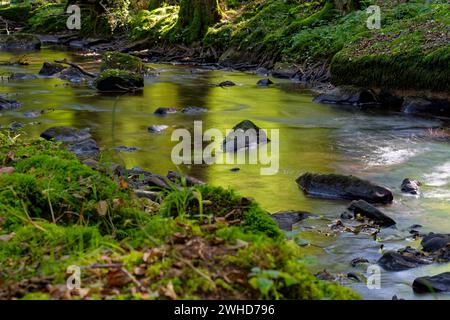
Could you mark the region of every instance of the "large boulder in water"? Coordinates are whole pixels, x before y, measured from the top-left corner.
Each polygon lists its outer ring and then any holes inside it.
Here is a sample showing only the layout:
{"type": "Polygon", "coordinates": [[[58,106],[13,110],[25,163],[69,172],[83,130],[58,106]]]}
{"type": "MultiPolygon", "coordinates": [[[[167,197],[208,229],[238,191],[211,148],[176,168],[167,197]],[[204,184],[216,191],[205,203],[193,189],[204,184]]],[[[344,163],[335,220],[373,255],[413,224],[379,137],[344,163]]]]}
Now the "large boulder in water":
{"type": "Polygon", "coordinates": [[[348,105],[359,106],[370,105],[374,105],[379,103],[377,98],[374,92],[369,89],[350,86],[340,86],[342,87],[337,87],[318,96],[314,100],[315,102],[320,103],[327,104],[348,105]]]}
{"type": "Polygon", "coordinates": [[[8,35],[0,34],[0,50],[39,50],[41,46],[41,42],[38,37],[33,35],[27,34],[14,34],[8,35]]]}
{"type": "Polygon", "coordinates": [[[430,233],[422,239],[421,243],[423,250],[430,253],[435,252],[442,249],[447,249],[450,245],[450,234],[440,234],[430,233]]]}
{"type": "Polygon", "coordinates": [[[94,84],[96,88],[100,91],[119,92],[129,91],[133,91],[144,87],[144,79],[142,75],[134,73],[127,71],[115,69],[108,69],[108,70],[101,72],[99,76],[95,79],[94,84]]]}
{"type": "Polygon", "coordinates": [[[388,251],[379,259],[377,263],[384,269],[388,271],[401,271],[418,267],[418,266],[423,265],[429,264],[429,262],[423,259],[415,254],[411,254],[392,251],[388,251]]]}
{"type": "Polygon", "coordinates": [[[419,293],[429,293],[446,292],[450,292],[450,272],[446,272],[434,276],[428,277],[420,277],[415,279],[412,285],[414,292],[419,293]]]}
{"type": "Polygon", "coordinates": [[[358,200],[352,202],[348,208],[348,211],[352,212],[355,218],[358,214],[364,217],[378,225],[384,227],[388,227],[396,224],[396,222],[378,209],[370,204],[363,200],[358,200]]]}
{"type": "Polygon", "coordinates": [[[353,176],[347,176],[335,174],[322,174],[306,173],[295,180],[304,193],[309,196],[322,198],[335,199],[358,200],[364,200],[370,203],[378,203],[385,204],[393,202],[393,194],[389,189],[372,183],[353,176]]]}

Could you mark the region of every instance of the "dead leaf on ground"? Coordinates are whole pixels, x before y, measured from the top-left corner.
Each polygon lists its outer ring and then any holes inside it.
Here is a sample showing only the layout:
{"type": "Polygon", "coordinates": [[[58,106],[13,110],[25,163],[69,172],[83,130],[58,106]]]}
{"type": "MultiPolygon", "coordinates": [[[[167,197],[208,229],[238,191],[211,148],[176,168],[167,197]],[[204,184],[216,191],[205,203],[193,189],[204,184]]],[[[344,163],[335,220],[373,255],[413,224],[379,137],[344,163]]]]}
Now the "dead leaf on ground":
{"type": "Polygon", "coordinates": [[[175,300],[177,299],[177,295],[174,289],[172,282],[169,282],[166,287],[162,287],[161,289],[161,293],[165,296],[173,300],[175,300]]]}
{"type": "Polygon", "coordinates": [[[101,216],[105,216],[107,214],[108,210],[108,203],[106,201],[102,200],[103,201],[99,201],[97,205],[97,213],[101,216]]]}

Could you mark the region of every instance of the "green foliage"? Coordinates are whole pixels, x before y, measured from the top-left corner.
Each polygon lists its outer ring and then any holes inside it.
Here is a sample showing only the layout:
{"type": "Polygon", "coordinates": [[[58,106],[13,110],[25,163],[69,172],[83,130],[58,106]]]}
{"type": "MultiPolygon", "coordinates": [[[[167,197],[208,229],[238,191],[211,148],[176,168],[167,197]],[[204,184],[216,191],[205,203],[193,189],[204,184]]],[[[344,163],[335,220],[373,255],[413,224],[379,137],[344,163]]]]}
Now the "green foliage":
{"type": "Polygon", "coordinates": [[[179,6],[163,6],[165,7],[158,8],[152,11],[143,10],[131,18],[131,30],[132,38],[136,40],[147,38],[156,42],[166,38],[168,33],[175,25],[177,21],[179,9],[179,6]]]}
{"type": "Polygon", "coordinates": [[[66,30],[66,23],[68,16],[64,11],[64,5],[58,4],[49,3],[33,10],[30,14],[30,19],[29,17],[28,22],[31,31],[36,31],[48,33],[51,32],[56,32],[66,30]]]}
{"type": "Polygon", "coordinates": [[[0,17],[2,17],[8,20],[14,21],[17,22],[23,22],[27,20],[30,16],[32,8],[30,4],[24,4],[22,5],[13,5],[8,7],[2,8],[0,8],[0,17]]]}

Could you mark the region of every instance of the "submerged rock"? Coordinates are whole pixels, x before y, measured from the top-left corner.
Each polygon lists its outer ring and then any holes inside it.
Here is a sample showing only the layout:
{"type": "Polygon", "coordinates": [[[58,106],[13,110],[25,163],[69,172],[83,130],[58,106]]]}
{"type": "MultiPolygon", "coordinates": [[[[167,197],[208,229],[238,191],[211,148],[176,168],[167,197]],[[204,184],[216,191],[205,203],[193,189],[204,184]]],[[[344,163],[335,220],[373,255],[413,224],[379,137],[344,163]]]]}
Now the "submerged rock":
{"type": "Polygon", "coordinates": [[[170,127],[166,125],[151,125],[153,126],[148,127],[148,131],[152,133],[160,133],[167,129],[168,128],[170,127]]]}
{"type": "Polygon", "coordinates": [[[389,251],[384,253],[382,257],[378,260],[378,264],[384,269],[388,271],[400,271],[409,269],[417,267],[422,265],[431,263],[419,257],[414,254],[407,254],[393,251],[389,251]]]}
{"type": "Polygon", "coordinates": [[[257,80],[257,85],[260,86],[268,86],[274,84],[271,80],[267,78],[268,79],[262,79],[258,81],[257,80]]]}
{"type": "Polygon", "coordinates": [[[41,42],[38,37],[30,34],[12,34],[8,35],[4,34],[0,34],[0,50],[39,50],[41,46],[41,42]]]}
{"type": "Polygon", "coordinates": [[[206,108],[199,107],[193,106],[190,106],[183,108],[181,112],[184,114],[193,114],[191,115],[197,114],[204,113],[208,111],[206,108]]]}
{"type": "Polygon", "coordinates": [[[424,251],[427,252],[431,253],[444,249],[450,250],[450,234],[440,234],[430,233],[422,239],[421,244],[424,251]]]}
{"type": "Polygon", "coordinates": [[[393,202],[393,194],[389,189],[372,183],[353,176],[347,176],[335,174],[322,174],[306,173],[295,180],[305,194],[314,197],[333,199],[360,200],[364,200],[370,203],[378,203],[385,204],[393,202]]]}
{"type": "Polygon", "coordinates": [[[278,212],[271,214],[271,217],[277,222],[280,229],[288,231],[292,231],[292,229],[293,225],[311,216],[312,214],[307,212],[297,211],[286,211],[282,212],[278,212]]]}
{"type": "Polygon", "coordinates": [[[418,97],[409,97],[405,98],[401,109],[403,113],[411,114],[416,115],[430,115],[439,116],[450,117],[450,102],[445,100],[436,100],[418,97]]]}
{"type": "Polygon", "coordinates": [[[446,272],[436,275],[432,276],[420,277],[415,279],[412,285],[414,292],[419,293],[429,293],[446,292],[450,292],[450,272],[446,272]]]}
{"type": "Polygon", "coordinates": [[[401,187],[401,191],[405,193],[414,194],[412,195],[417,195],[421,192],[419,192],[419,187],[421,184],[420,182],[415,180],[411,180],[408,178],[407,178],[403,180],[401,187]]]}
{"type": "Polygon", "coordinates": [[[396,222],[378,209],[370,204],[363,200],[358,200],[352,202],[348,208],[349,211],[353,213],[355,219],[358,214],[372,221],[376,224],[383,227],[388,227],[396,224],[396,222]]]}
{"type": "Polygon", "coordinates": [[[375,94],[372,90],[368,89],[350,86],[340,86],[342,87],[337,87],[327,92],[320,95],[314,99],[314,102],[326,104],[351,105],[358,106],[378,104],[377,98],[375,94]]]}
{"type": "Polygon", "coordinates": [[[158,107],[154,112],[155,115],[161,115],[174,114],[178,112],[178,110],[176,108],[172,107],[158,107]]]}
{"type": "Polygon", "coordinates": [[[136,152],[140,150],[140,148],[135,147],[120,146],[112,148],[116,151],[121,152],[125,152],[129,153],[136,152]]]}
{"type": "Polygon", "coordinates": [[[77,143],[91,138],[90,129],[84,129],[80,130],[75,128],[62,126],[54,127],[45,130],[40,136],[47,140],[54,140],[59,142],[68,143],[77,143]]]}
{"type": "Polygon", "coordinates": [[[101,72],[99,76],[95,79],[94,84],[96,88],[100,91],[111,92],[121,92],[132,91],[144,88],[144,79],[142,75],[138,74],[128,71],[113,69],[108,69],[108,70],[101,72]]]}
{"type": "Polygon", "coordinates": [[[218,84],[217,86],[222,87],[227,87],[236,86],[236,84],[234,82],[230,81],[226,80],[228,81],[224,81],[218,84]]]}
{"type": "Polygon", "coordinates": [[[87,79],[85,75],[79,70],[78,69],[73,67],[69,67],[69,68],[64,69],[59,73],[58,77],[63,80],[69,81],[75,83],[79,83],[84,81],[87,79]]]}
{"type": "Polygon", "coordinates": [[[14,73],[8,78],[11,80],[32,80],[37,78],[37,76],[32,74],[22,73],[14,73]]]}
{"type": "Polygon", "coordinates": [[[65,66],[59,63],[49,62],[44,62],[42,67],[39,72],[39,75],[46,76],[51,76],[61,72],[62,71],[67,68],[65,66]]]}
{"type": "Polygon", "coordinates": [[[233,127],[233,131],[223,140],[222,145],[223,150],[228,151],[236,151],[242,149],[253,147],[260,143],[266,143],[270,142],[264,130],[260,128],[250,120],[244,120],[233,127]]]}
{"type": "Polygon", "coordinates": [[[40,116],[45,113],[44,110],[31,110],[24,112],[23,115],[26,118],[35,118],[40,116]]]}
{"type": "Polygon", "coordinates": [[[78,157],[83,159],[95,157],[99,154],[100,150],[95,140],[91,139],[89,139],[73,144],[68,145],[68,150],[76,154],[78,157]]]}
{"type": "Polygon", "coordinates": [[[10,100],[0,97],[0,111],[3,110],[9,110],[18,108],[22,106],[23,105],[19,102],[15,100],[10,100]]]}

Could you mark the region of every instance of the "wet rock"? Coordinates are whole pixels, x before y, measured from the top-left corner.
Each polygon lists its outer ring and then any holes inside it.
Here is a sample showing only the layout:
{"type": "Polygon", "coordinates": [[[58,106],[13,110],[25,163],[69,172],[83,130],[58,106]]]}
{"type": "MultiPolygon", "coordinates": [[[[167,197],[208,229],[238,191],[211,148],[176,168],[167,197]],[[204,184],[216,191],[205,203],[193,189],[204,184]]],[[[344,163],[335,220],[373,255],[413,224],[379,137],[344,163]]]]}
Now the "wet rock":
{"type": "Polygon", "coordinates": [[[405,178],[407,179],[404,179],[401,185],[401,191],[405,193],[414,194],[412,195],[417,195],[421,192],[419,192],[419,187],[421,184],[420,182],[415,180],[410,180],[409,178],[405,178]]]}
{"type": "Polygon", "coordinates": [[[261,79],[257,81],[257,85],[260,86],[266,87],[267,86],[274,84],[271,80],[267,78],[268,79],[261,79]]]}
{"type": "Polygon", "coordinates": [[[146,70],[146,66],[140,58],[124,53],[110,51],[103,54],[102,61],[100,68],[102,72],[106,70],[113,70],[111,69],[126,71],[140,74],[144,74],[146,70]]]}
{"type": "Polygon", "coordinates": [[[162,197],[162,194],[159,192],[144,190],[134,190],[135,195],[139,198],[143,198],[148,199],[152,201],[159,202],[159,201],[162,197]]]}
{"type": "Polygon", "coordinates": [[[424,251],[430,253],[435,252],[442,249],[446,249],[450,244],[450,234],[440,234],[430,233],[422,239],[421,244],[424,251]]]}
{"type": "Polygon", "coordinates": [[[86,158],[90,158],[98,156],[100,150],[95,140],[91,139],[89,139],[73,144],[68,145],[68,150],[74,153],[80,158],[84,159],[86,158]]]}
{"type": "Polygon", "coordinates": [[[164,131],[168,128],[170,127],[166,125],[153,125],[149,127],[148,126],[148,131],[152,133],[160,133],[164,131]]]}
{"type": "Polygon", "coordinates": [[[377,98],[379,102],[383,107],[387,109],[392,110],[400,111],[404,100],[402,97],[399,97],[389,91],[389,90],[383,89],[378,93],[377,98]]]}
{"type": "Polygon", "coordinates": [[[32,74],[22,73],[14,73],[8,78],[11,80],[32,80],[37,78],[38,77],[32,74]]]}
{"type": "Polygon", "coordinates": [[[250,120],[244,120],[233,127],[233,131],[223,140],[222,145],[223,150],[228,151],[236,151],[242,149],[253,147],[260,143],[266,143],[270,142],[265,132],[250,120]]]}
{"type": "Polygon", "coordinates": [[[15,100],[10,100],[0,97],[0,111],[3,110],[9,110],[18,108],[22,106],[23,105],[19,102],[15,100]]]}
{"type": "Polygon", "coordinates": [[[315,274],[316,277],[321,280],[326,281],[336,281],[337,279],[337,277],[326,270],[324,270],[315,274]]]}
{"type": "Polygon", "coordinates": [[[39,75],[46,76],[52,76],[62,71],[67,68],[63,65],[59,63],[49,62],[44,62],[42,67],[39,72],[39,75]]]}
{"type": "Polygon", "coordinates": [[[396,224],[396,222],[378,209],[370,204],[363,200],[358,200],[352,202],[348,208],[348,211],[352,212],[355,218],[359,215],[364,217],[376,224],[383,227],[388,227],[396,224]]]}
{"type": "Polygon", "coordinates": [[[206,113],[208,110],[205,108],[193,106],[189,106],[184,108],[180,111],[184,114],[193,115],[197,114],[206,113]]]}
{"type": "Polygon", "coordinates": [[[93,159],[85,159],[85,160],[81,162],[86,165],[95,170],[98,170],[99,168],[99,162],[93,159]]]}
{"type": "Polygon", "coordinates": [[[65,69],[60,72],[58,77],[62,80],[68,81],[74,83],[80,83],[86,80],[86,76],[79,70],[75,68],[71,67],[70,67],[66,69],[65,69]]]}
{"type": "Polygon", "coordinates": [[[286,211],[282,212],[278,212],[271,214],[271,217],[277,222],[280,229],[288,231],[292,231],[292,229],[293,225],[311,216],[311,214],[307,212],[297,211],[286,211]]]}
{"type": "Polygon", "coordinates": [[[363,276],[357,273],[353,272],[349,272],[348,274],[347,272],[347,278],[350,279],[355,280],[357,282],[363,282],[364,279],[363,276]]]}
{"type": "Polygon", "coordinates": [[[25,112],[24,111],[23,116],[26,118],[35,118],[41,116],[43,113],[44,115],[44,110],[30,110],[25,112]]]}
{"type": "Polygon", "coordinates": [[[129,153],[136,152],[140,150],[140,148],[135,147],[120,146],[112,148],[116,151],[121,152],[125,152],[129,153]]]}
{"type": "Polygon", "coordinates": [[[407,97],[404,101],[401,109],[403,113],[415,115],[432,115],[437,116],[450,117],[450,102],[446,100],[437,100],[429,99],[418,97],[407,97]]]}
{"type": "Polygon", "coordinates": [[[12,122],[10,125],[10,130],[14,131],[17,130],[21,129],[25,127],[25,124],[24,124],[20,122],[12,122]]]}
{"type": "Polygon", "coordinates": [[[231,168],[230,171],[232,172],[236,172],[240,171],[240,168],[231,168]]]}
{"type": "Polygon", "coordinates": [[[30,34],[9,34],[11,35],[0,34],[0,50],[39,50],[41,46],[41,42],[38,37],[30,34]]]}
{"type": "Polygon", "coordinates": [[[98,91],[113,92],[122,92],[133,91],[144,88],[144,80],[143,75],[135,73],[129,71],[113,69],[109,69],[100,73],[100,75],[95,79],[94,84],[98,91]]]}
{"type": "Polygon", "coordinates": [[[198,179],[187,175],[183,175],[179,173],[173,171],[169,171],[167,175],[167,178],[171,181],[177,184],[181,184],[181,182],[184,178],[184,182],[185,181],[187,186],[203,185],[206,183],[198,179]]]}
{"type": "Polygon", "coordinates": [[[298,68],[294,65],[289,63],[277,62],[274,66],[274,67],[271,73],[273,77],[285,79],[290,79],[294,77],[298,72],[298,68]]]}
{"type": "Polygon", "coordinates": [[[352,267],[355,267],[362,264],[367,264],[370,262],[367,259],[360,257],[353,259],[350,264],[351,264],[352,267]]]}
{"type": "Polygon", "coordinates": [[[429,262],[413,254],[404,254],[397,252],[393,251],[389,251],[384,253],[382,257],[378,260],[378,264],[384,269],[388,271],[400,271],[409,269],[417,267],[421,265],[429,264],[429,262]]]}
{"type": "Polygon", "coordinates": [[[412,285],[414,292],[419,293],[429,293],[446,292],[450,292],[450,272],[446,272],[434,276],[426,277],[420,277],[415,279],[412,285]]]}
{"type": "Polygon", "coordinates": [[[217,86],[222,87],[227,87],[236,86],[236,84],[234,82],[230,81],[226,80],[228,81],[224,81],[218,84],[217,86]]]}
{"type": "Polygon", "coordinates": [[[348,105],[359,106],[379,104],[377,98],[375,94],[372,90],[368,89],[350,86],[343,86],[341,87],[337,87],[327,92],[320,95],[314,99],[314,102],[318,103],[329,104],[348,105]]]}
{"type": "Polygon", "coordinates": [[[128,177],[127,183],[134,189],[142,189],[146,187],[156,187],[164,189],[173,189],[167,182],[165,177],[137,168],[133,168],[133,169],[127,171],[128,177]]]}
{"type": "Polygon", "coordinates": [[[53,127],[46,130],[39,136],[47,140],[54,140],[59,142],[70,143],[77,143],[91,138],[90,129],[84,129],[80,130],[75,128],[69,127],[60,126],[58,127],[53,127]]]}
{"type": "Polygon", "coordinates": [[[393,202],[393,194],[389,189],[358,178],[353,176],[347,176],[336,174],[322,174],[306,173],[295,180],[305,194],[314,197],[333,199],[360,200],[364,200],[370,203],[378,203],[385,204],[393,202]]]}
{"type": "Polygon", "coordinates": [[[155,115],[159,115],[161,116],[170,114],[174,114],[178,112],[178,110],[176,108],[172,107],[158,107],[154,112],[155,115]]]}

